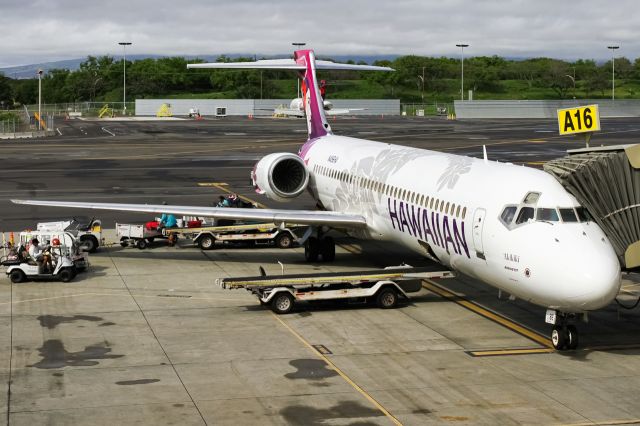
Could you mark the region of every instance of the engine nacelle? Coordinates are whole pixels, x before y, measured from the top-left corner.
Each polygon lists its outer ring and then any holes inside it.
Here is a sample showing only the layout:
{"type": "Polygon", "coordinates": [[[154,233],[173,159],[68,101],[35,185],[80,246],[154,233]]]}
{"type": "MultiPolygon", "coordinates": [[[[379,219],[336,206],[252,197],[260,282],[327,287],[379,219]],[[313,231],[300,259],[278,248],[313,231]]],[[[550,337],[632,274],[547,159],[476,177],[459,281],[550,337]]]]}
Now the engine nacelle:
{"type": "Polygon", "coordinates": [[[287,201],[298,196],[303,193],[307,186],[309,181],[309,173],[306,166],[301,158],[294,154],[290,153],[273,153],[264,157],[255,165],[251,175],[252,179],[252,183],[257,192],[277,201],[287,201]]]}

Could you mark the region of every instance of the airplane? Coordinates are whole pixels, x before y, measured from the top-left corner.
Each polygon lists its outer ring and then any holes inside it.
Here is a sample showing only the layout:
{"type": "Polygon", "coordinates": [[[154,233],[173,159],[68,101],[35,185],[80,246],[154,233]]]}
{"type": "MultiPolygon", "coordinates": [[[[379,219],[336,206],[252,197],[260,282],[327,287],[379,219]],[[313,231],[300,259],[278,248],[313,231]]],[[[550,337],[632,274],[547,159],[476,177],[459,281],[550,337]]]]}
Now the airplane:
{"type": "MultiPolygon", "coordinates": [[[[320,80],[320,87],[319,85],[320,92],[323,102],[323,108],[327,116],[345,115],[355,111],[362,111],[366,109],[362,108],[335,108],[331,102],[325,99],[326,81],[324,80],[320,80]]],[[[297,97],[291,101],[288,108],[282,107],[280,106],[274,109],[274,114],[304,118],[305,114],[304,102],[302,97],[297,97]]],[[[303,92],[304,90],[304,82],[303,84],[303,92]]]]}
{"type": "MultiPolygon", "coordinates": [[[[304,118],[305,114],[303,98],[294,98],[290,103],[288,108],[280,106],[275,108],[273,111],[275,115],[281,115],[304,118]]],[[[325,115],[329,116],[344,115],[349,114],[355,111],[362,111],[366,109],[362,108],[335,108],[330,101],[324,100],[323,105],[325,115]]]]}
{"type": "Polygon", "coordinates": [[[188,68],[261,68],[297,70],[304,83],[303,97],[309,137],[296,154],[286,152],[269,154],[257,162],[250,174],[257,192],[277,201],[288,201],[308,190],[321,210],[250,209],[28,200],[11,200],[20,204],[159,213],[232,219],[263,220],[278,223],[286,222],[312,225],[314,234],[305,241],[305,258],[310,261],[332,261],[335,255],[335,242],[325,231],[331,228],[343,229],[355,237],[396,242],[455,271],[474,278],[522,300],[547,308],[545,321],[553,325],[551,341],[556,350],[573,349],[578,346],[578,331],[574,320],[607,305],[618,295],[621,283],[621,267],[607,236],[571,194],[551,175],[541,170],[483,159],[336,135],[328,122],[316,77],[316,69],[352,69],[390,71],[387,67],[364,66],[316,61],[313,50],[296,50],[293,59],[267,60],[245,63],[189,64],[188,68]]]}

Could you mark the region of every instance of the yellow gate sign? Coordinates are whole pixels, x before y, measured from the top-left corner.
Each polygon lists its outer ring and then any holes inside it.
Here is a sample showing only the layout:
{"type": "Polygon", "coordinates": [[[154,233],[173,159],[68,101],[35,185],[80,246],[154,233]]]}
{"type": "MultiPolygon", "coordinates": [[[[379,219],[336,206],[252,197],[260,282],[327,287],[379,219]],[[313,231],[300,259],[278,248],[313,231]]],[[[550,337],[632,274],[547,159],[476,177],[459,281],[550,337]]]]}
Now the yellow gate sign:
{"type": "Polygon", "coordinates": [[[559,109],[557,112],[559,131],[560,135],[583,133],[589,132],[600,131],[600,125],[598,105],[594,104],[595,105],[590,105],[573,108],[559,109]]]}

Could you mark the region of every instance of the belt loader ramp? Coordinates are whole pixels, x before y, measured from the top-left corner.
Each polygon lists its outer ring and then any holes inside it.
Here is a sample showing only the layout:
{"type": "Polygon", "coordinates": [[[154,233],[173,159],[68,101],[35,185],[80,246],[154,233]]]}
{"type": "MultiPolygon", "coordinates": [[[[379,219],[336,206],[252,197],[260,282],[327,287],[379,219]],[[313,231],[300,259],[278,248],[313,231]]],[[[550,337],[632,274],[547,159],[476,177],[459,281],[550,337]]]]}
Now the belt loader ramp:
{"type": "Polygon", "coordinates": [[[611,242],[623,268],[631,269],[640,267],[640,145],[623,145],[617,146],[578,149],[569,151],[567,156],[549,162],[544,165],[544,170],[556,177],[571,194],[589,211],[608,237],[611,242]]]}

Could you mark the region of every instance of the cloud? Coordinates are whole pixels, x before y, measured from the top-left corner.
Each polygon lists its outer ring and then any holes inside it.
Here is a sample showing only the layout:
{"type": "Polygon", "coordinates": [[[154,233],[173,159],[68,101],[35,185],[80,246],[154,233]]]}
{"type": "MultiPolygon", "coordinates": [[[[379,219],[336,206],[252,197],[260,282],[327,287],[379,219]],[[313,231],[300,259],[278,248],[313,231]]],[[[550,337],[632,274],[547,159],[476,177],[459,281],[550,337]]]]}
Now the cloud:
{"type": "Polygon", "coordinates": [[[629,0],[608,3],[597,0],[570,2],[543,0],[536,1],[456,0],[422,1],[418,0],[370,1],[365,0],[309,2],[286,0],[267,2],[255,0],[219,0],[204,2],[180,2],[159,0],[92,2],[84,0],[58,0],[54,2],[39,0],[3,0],[0,26],[3,30],[1,66],[105,54],[120,55],[121,49],[116,43],[125,39],[135,43],[127,50],[133,54],[174,54],[179,55],[232,53],[273,54],[290,52],[292,41],[305,41],[321,55],[344,54],[413,54],[434,56],[459,54],[454,44],[463,41],[470,44],[468,55],[495,55],[511,57],[545,56],[561,58],[608,58],[607,43],[620,44],[619,55],[633,59],[640,56],[640,31],[637,24],[636,2],[629,0]]]}

